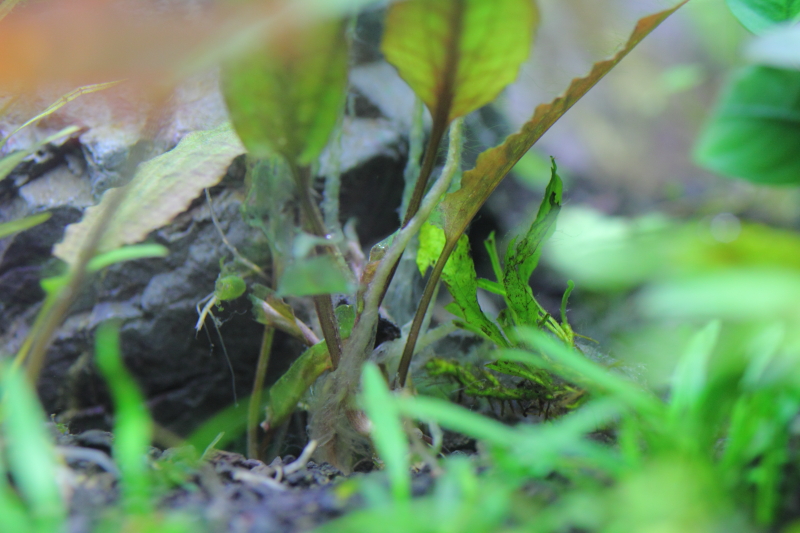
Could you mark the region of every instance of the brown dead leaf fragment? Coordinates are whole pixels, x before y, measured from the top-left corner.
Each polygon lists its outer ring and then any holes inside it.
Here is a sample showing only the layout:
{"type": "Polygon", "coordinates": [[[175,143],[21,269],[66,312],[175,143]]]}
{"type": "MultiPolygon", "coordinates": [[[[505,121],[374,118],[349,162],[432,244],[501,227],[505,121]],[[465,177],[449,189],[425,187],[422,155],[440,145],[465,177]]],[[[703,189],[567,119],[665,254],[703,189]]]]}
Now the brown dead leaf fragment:
{"type": "Polygon", "coordinates": [[[522,126],[520,131],[509,136],[503,143],[480,154],[475,167],[463,174],[461,189],[445,196],[440,208],[444,218],[443,228],[449,242],[457,240],[485,201],[515,164],[552,125],[578,101],[652,31],[689,0],[685,0],[672,8],[640,19],[625,45],[616,55],[609,59],[595,63],[587,76],[574,79],[563,94],[548,104],[542,104],[537,107],[532,118],[522,126]]]}

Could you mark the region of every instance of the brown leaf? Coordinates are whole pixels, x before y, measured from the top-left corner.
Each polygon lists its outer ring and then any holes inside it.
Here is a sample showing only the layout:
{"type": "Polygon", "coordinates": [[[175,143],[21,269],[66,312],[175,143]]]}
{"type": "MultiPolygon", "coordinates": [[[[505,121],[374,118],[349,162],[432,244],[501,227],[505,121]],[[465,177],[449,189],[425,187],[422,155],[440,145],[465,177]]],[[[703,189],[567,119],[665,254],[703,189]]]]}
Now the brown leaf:
{"type": "Polygon", "coordinates": [[[574,79],[563,94],[548,104],[542,104],[537,107],[532,118],[522,126],[520,131],[509,136],[503,143],[480,154],[475,167],[463,174],[461,188],[445,197],[440,207],[444,220],[443,226],[448,242],[456,241],[488,197],[516,163],[548,129],[631,51],[645,37],[688,0],[684,0],[675,7],[640,19],[624,47],[613,58],[595,63],[587,76],[574,79]]]}

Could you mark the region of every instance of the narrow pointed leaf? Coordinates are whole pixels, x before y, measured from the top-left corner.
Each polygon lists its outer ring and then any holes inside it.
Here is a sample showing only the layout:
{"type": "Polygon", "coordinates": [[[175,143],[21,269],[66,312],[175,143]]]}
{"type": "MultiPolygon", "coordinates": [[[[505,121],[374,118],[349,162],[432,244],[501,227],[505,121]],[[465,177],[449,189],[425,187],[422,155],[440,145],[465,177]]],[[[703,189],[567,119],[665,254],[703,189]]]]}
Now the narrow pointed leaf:
{"type": "Polygon", "coordinates": [[[434,0],[410,0],[393,4],[388,13],[382,47],[384,55],[430,110],[434,117],[440,117],[447,122],[464,115],[490,102],[516,78],[520,65],[528,56],[538,16],[534,3],[530,0],[434,0]]]}
{"type": "Polygon", "coordinates": [[[348,57],[343,23],[336,21],[313,25],[286,33],[228,63],[223,74],[223,91],[236,130],[249,152],[259,158],[278,152],[293,163],[304,165],[311,163],[321,154],[335,126],[346,97],[348,57]]]}
{"type": "Polygon", "coordinates": [[[51,214],[49,213],[41,213],[39,214],[7,222],[0,224],[0,239],[7,237],[36,226],[44,222],[50,218],[51,214]]]}
{"type": "Polygon", "coordinates": [[[640,19],[625,45],[615,56],[607,60],[596,63],[587,76],[574,79],[566,91],[550,103],[538,106],[532,118],[522,126],[520,131],[510,136],[500,145],[484,152],[480,155],[474,168],[464,173],[461,184],[461,188],[445,197],[440,208],[444,216],[444,228],[449,242],[458,238],[492,192],[514,165],[546,131],[651,32],[688,0],[684,0],[672,8],[640,19]]]}
{"type": "Polygon", "coordinates": [[[547,313],[536,300],[529,285],[529,279],[538,262],[544,244],[555,230],[557,217],[561,208],[562,184],[553,161],[551,180],[546,190],[536,218],[522,239],[518,241],[512,239],[507,252],[503,280],[507,304],[514,312],[520,324],[535,326],[547,313]]]}
{"type": "Polygon", "coordinates": [[[403,429],[403,424],[396,404],[380,371],[375,363],[369,362],[364,367],[362,374],[362,394],[361,403],[371,422],[371,437],[376,449],[386,465],[386,470],[391,484],[393,497],[395,502],[404,502],[409,500],[411,495],[411,471],[409,461],[409,447],[407,438],[403,429]]]}

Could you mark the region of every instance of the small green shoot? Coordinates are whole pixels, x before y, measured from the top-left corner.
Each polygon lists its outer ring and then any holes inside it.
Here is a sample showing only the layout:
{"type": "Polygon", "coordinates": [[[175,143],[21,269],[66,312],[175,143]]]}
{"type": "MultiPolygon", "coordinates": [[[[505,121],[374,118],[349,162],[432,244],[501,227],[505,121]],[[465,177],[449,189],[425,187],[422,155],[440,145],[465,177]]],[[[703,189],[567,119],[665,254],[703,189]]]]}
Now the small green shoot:
{"type": "Polygon", "coordinates": [[[134,379],[124,365],[119,344],[118,324],[105,323],[98,328],[96,342],[96,361],[98,368],[108,383],[114,404],[115,410],[113,454],[120,470],[123,506],[129,513],[143,515],[152,512],[150,479],[146,459],[151,443],[153,431],[153,424],[147,408],[145,399],[134,379]]]}

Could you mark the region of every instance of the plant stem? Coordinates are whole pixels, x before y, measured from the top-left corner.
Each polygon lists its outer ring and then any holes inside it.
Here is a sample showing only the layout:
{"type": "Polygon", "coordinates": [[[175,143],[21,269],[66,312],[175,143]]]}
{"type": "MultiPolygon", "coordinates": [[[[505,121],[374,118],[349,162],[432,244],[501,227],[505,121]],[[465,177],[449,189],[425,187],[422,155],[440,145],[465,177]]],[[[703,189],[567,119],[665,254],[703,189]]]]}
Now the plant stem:
{"type": "Polygon", "coordinates": [[[431,273],[426,285],[419,305],[417,308],[398,369],[398,383],[401,388],[405,386],[408,373],[415,346],[421,330],[427,311],[444,268],[450,255],[457,245],[458,239],[450,241],[446,241],[444,248],[431,273]]]}
{"type": "Polygon", "coordinates": [[[426,149],[419,176],[417,180],[403,220],[402,227],[407,226],[409,222],[417,212],[421,203],[426,190],[428,181],[432,172],[435,163],[439,145],[447,128],[447,116],[442,117],[434,117],[431,133],[426,149]]]}
{"type": "MultiPolygon", "coordinates": [[[[323,218],[318,208],[311,199],[311,186],[310,179],[311,173],[309,167],[298,167],[293,161],[288,162],[297,187],[307,228],[315,235],[324,239],[326,234],[323,218]]],[[[328,347],[334,371],[338,366],[341,355],[341,342],[331,294],[312,296],[322,331],[328,347]]],[[[325,253],[323,246],[316,247],[316,254],[325,253]]]]}
{"type": "Polygon", "coordinates": [[[258,425],[263,388],[270,358],[275,329],[269,326],[265,326],[260,349],[251,396],[248,407],[247,438],[247,452],[248,458],[254,459],[258,459],[259,454],[258,437],[258,425]]]}

